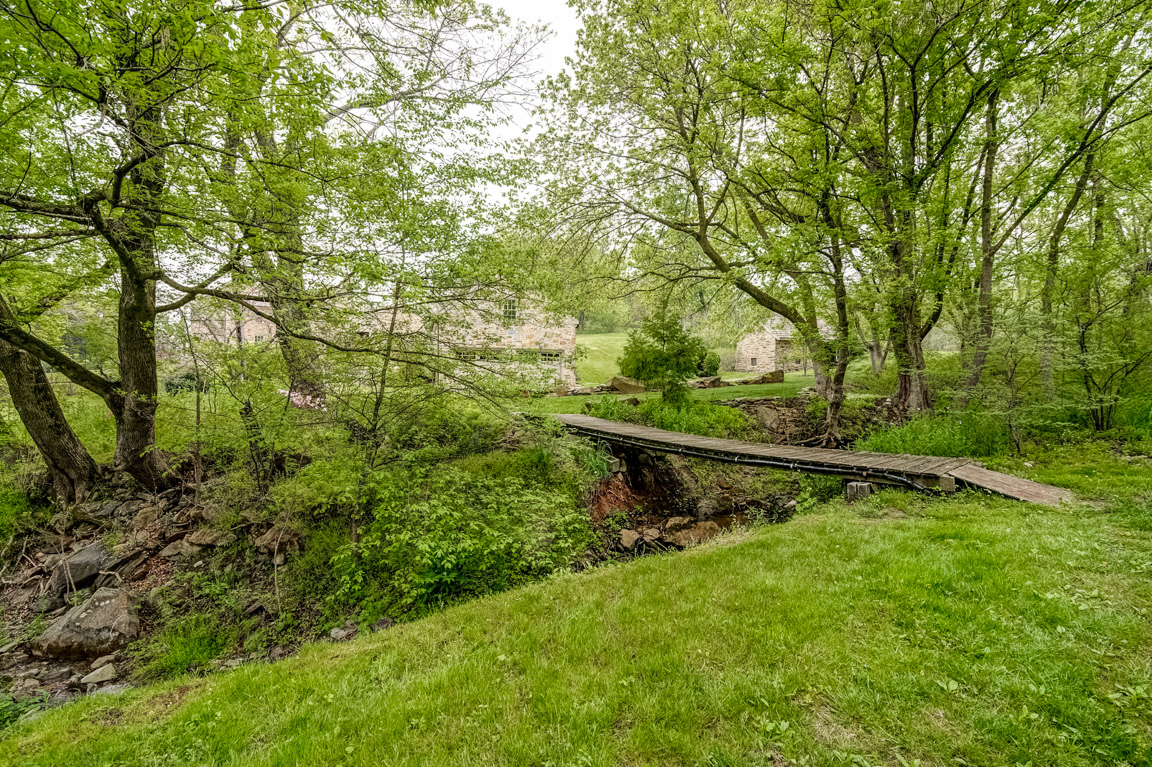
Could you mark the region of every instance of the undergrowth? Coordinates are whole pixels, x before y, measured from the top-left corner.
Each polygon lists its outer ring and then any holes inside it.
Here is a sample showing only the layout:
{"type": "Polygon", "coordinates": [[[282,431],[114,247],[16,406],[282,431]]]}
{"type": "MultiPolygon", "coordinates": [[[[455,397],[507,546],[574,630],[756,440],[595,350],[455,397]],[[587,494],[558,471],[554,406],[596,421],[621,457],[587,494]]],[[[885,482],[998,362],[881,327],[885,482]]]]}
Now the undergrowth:
{"type": "Polygon", "coordinates": [[[974,457],[1000,455],[1009,451],[1011,447],[1008,432],[1002,420],[981,413],[965,412],[957,414],[919,416],[901,424],[875,430],[855,443],[854,448],[863,451],[956,457],[974,457]]]}
{"type": "Polygon", "coordinates": [[[673,431],[722,438],[741,438],[749,436],[755,429],[754,421],[739,410],[705,401],[689,400],[677,403],[654,399],[644,400],[637,406],[615,398],[605,398],[596,402],[588,413],[595,417],[638,424],[673,431]]]}

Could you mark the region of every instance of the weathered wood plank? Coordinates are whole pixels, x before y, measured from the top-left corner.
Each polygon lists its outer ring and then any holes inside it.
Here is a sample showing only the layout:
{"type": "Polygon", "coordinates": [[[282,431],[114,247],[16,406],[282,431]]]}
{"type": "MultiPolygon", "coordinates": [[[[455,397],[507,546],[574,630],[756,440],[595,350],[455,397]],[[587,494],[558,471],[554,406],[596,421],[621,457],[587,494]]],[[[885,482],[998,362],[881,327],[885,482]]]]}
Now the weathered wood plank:
{"type": "Polygon", "coordinates": [[[1011,498],[1038,503],[1054,505],[1073,496],[1069,491],[986,469],[973,463],[969,459],[837,450],[746,442],[686,434],[576,414],[557,414],[556,418],[569,427],[594,437],[671,453],[693,451],[704,457],[730,461],[765,459],[793,465],[797,470],[827,472],[851,478],[892,482],[883,475],[905,480],[913,487],[935,487],[947,491],[954,489],[956,483],[986,489],[1011,498]]]}
{"type": "Polygon", "coordinates": [[[994,471],[971,464],[952,469],[949,473],[952,477],[966,485],[991,491],[1013,499],[1048,505],[1057,505],[1061,502],[1071,500],[1074,494],[1065,489],[1039,483],[1026,479],[994,471]]]}

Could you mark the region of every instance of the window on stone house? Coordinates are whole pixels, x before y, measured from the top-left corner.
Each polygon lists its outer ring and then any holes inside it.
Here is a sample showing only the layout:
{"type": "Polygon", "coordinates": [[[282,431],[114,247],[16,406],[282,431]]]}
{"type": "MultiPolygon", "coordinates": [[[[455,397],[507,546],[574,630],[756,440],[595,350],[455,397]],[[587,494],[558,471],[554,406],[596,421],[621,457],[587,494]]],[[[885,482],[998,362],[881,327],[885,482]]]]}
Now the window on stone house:
{"type": "Polygon", "coordinates": [[[503,302],[502,310],[503,314],[503,318],[505,322],[515,322],[518,317],[518,303],[516,299],[510,299],[503,302]]]}
{"type": "Polygon", "coordinates": [[[757,358],[751,358],[750,362],[753,367],[757,365],[757,358]]]}
{"type": "Polygon", "coordinates": [[[265,336],[263,335],[255,335],[254,338],[254,342],[257,343],[261,343],[265,340],[265,336]]]}

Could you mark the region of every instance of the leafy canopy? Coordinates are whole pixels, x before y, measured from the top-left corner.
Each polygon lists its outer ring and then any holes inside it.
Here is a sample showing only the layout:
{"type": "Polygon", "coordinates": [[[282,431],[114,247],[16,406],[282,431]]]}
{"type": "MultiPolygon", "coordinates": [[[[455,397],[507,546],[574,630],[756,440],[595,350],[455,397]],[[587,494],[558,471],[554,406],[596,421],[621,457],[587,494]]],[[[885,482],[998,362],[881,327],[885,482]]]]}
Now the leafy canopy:
{"type": "Polygon", "coordinates": [[[637,379],[652,387],[662,389],[665,400],[678,401],[686,397],[685,381],[696,374],[701,363],[709,352],[703,341],[687,332],[676,317],[666,311],[646,318],[640,330],[631,332],[619,361],[620,369],[624,375],[637,379]]]}

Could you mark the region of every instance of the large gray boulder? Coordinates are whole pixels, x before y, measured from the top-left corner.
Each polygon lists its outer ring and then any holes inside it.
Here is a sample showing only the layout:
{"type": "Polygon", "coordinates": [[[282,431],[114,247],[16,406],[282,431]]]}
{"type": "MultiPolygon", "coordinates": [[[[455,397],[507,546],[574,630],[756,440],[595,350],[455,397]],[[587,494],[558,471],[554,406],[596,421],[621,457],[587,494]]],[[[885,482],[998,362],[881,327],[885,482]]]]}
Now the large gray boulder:
{"type": "Polygon", "coordinates": [[[640,382],[630,378],[622,376],[614,376],[609,383],[609,387],[624,394],[634,394],[646,392],[645,386],[640,382]]]}
{"type": "Polygon", "coordinates": [[[56,657],[93,658],[108,654],[124,647],[138,637],[140,628],[137,612],[131,596],[121,589],[106,587],[96,591],[94,595],[80,605],[73,608],[51,625],[35,643],[34,648],[37,654],[56,657]]]}
{"type": "Polygon", "coordinates": [[[91,584],[111,558],[111,554],[104,547],[102,543],[96,543],[84,548],[58,563],[52,571],[46,590],[49,595],[57,597],[91,584]]]}

